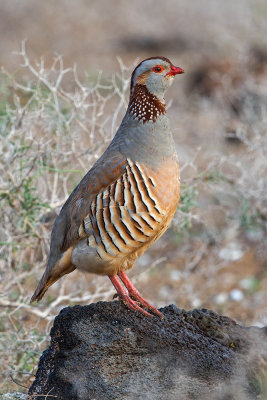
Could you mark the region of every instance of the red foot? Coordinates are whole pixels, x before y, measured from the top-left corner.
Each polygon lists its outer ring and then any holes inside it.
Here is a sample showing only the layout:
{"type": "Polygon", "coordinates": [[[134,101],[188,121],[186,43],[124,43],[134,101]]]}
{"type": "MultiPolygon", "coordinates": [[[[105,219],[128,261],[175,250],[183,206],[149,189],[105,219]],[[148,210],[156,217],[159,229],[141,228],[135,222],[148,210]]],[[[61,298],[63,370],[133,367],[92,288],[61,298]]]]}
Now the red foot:
{"type": "Polygon", "coordinates": [[[161,313],[144,299],[133,285],[123,270],[122,272],[118,273],[118,277],[116,276],[108,276],[114,286],[118,294],[123,301],[126,306],[135,311],[137,310],[143,314],[147,316],[152,317],[152,315],[139,306],[137,303],[138,302],[143,306],[161,318],[163,318],[163,314],[161,313]],[[119,277],[127,289],[128,293],[124,289],[118,278],[119,277]],[[131,299],[134,298],[135,300],[131,299]]]}

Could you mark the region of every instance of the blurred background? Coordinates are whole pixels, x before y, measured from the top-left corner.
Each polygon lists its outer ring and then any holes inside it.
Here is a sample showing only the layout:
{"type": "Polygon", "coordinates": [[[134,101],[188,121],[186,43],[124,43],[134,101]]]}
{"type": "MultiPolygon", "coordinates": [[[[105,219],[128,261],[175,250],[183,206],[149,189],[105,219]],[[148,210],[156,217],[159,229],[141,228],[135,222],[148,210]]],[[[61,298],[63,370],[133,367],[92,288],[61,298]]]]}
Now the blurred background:
{"type": "Polygon", "coordinates": [[[0,189],[1,224],[0,231],[0,340],[1,362],[0,395],[9,391],[26,392],[33,378],[39,357],[49,341],[49,330],[55,316],[64,306],[112,299],[114,292],[108,278],[82,275],[76,271],[54,285],[39,304],[29,305],[29,299],[46,265],[51,228],[55,217],[70,192],[107,146],[118,126],[127,106],[130,74],[138,60],[152,56],[163,55],[185,70],[185,74],[177,77],[167,95],[168,111],[180,161],[182,186],[181,201],[171,228],[137,263],[129,275],[144,297],[158,307],[173,303],[182,308],[209,308],[246,325],[267,325],[266,301],[267,285],[267,134],[267,4],[265,0],[200,0],[193,2],[182,0],[148,1],[67,0],[47,1],[25,0],[0,0],[0,130],[1,134],[0,189]]]}

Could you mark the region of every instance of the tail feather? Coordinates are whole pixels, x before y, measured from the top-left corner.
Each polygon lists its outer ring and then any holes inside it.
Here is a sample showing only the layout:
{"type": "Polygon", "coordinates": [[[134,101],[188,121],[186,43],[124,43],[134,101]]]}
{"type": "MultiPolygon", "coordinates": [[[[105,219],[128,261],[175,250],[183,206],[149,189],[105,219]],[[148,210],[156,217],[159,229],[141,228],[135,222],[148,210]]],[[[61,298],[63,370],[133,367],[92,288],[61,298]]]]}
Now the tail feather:
{"type": "Polygon", "coordinates": [[[31,304],[34,301],[40,301],[49,287],[59,279],[66,274],[70,273],[77,268],[72,264],[71,259],[72,248],[69,248],[63,255],[60,260],[51,267],[49,263],[30,301],[31,304]]]}
{"type": "Polygon", "coordinates": [[[37,301],[39,302],[41,300],[45,293],[48,289],[57,279],[53,279],[46,277],[46,274],[44,273],[34,293],[31,298],[30,303],[37,301]]]}

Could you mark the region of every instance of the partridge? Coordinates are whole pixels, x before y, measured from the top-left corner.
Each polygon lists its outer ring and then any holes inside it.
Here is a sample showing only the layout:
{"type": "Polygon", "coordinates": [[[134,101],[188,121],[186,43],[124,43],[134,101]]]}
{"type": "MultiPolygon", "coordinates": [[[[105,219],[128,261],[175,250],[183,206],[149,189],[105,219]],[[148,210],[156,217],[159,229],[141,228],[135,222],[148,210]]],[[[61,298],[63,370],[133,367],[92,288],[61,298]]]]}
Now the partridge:
{"type": "Polygon", "coordinates": [[[60,278],[76,269],[86,272],[108,276],[119,296],[130,309],[137,310],[147,316],[153,313],[161,317],[161,313],[144,299],[130,281],[125,271],[133,267],[135,260],[166,231],[173,217],[179,201],[180,191],[179,166],[175,146],[166,112],[164,96],[166,90],[172,83],[175,75],[185,72],[180,68],[174,66],[166,57],[152,57],[142,61],[134,70],[131,77],[130,98],[126,113],[118,130],[109,146],[73,191],[57,216],[51,234],[50,254],[46,269],[30,301],[40,300],[49,287],[60,278]]]}

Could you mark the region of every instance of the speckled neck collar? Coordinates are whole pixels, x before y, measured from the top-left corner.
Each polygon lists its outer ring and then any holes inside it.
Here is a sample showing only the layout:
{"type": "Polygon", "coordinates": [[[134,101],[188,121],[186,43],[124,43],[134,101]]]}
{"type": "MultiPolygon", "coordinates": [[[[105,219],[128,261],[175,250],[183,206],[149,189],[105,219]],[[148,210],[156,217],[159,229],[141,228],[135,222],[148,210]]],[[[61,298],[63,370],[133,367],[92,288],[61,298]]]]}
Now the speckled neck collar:
{"type": "Polygon", "coordinates": [[[166,105],[160,101],[157,97],[149,92],[145,85],[140,84],[136,84],[134,88],[133,92],[130,98],[129,107],[129,112],[133,119],[135,119],[144,123],[151,121],[156,122],[157,118],[161,115],[166,114],[166,105]]]}

